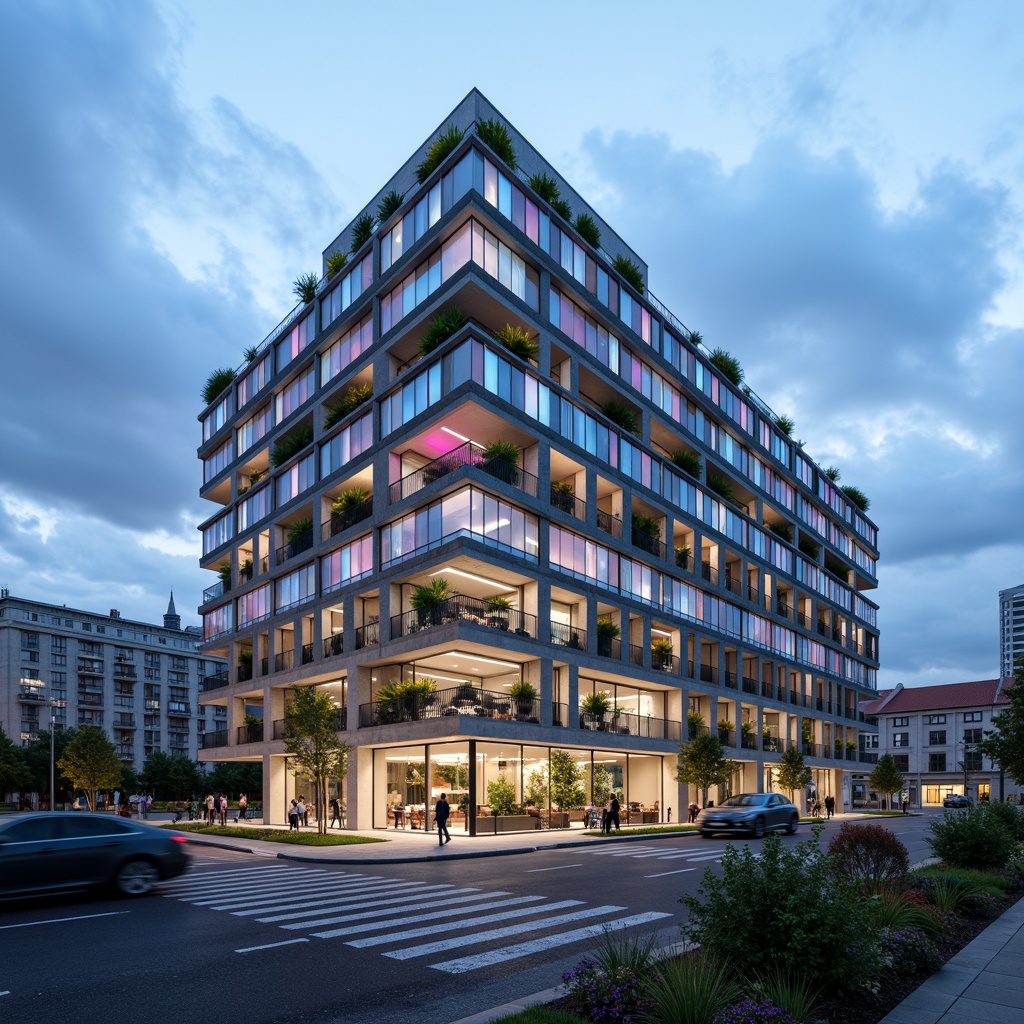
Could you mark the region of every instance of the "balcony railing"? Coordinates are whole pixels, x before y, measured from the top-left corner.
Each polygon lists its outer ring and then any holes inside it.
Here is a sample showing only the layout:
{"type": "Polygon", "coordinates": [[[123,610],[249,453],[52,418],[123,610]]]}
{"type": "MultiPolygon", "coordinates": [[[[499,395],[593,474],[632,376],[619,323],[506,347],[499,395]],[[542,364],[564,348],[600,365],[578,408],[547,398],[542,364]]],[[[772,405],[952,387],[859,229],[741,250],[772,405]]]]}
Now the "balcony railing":
{"type": "Polygon", "coordinates": [[[859,751],[859,762],[869,764],[877,764],[879,754],[877,752],[863,751],[859,751]]]}
{"type": "Polygon", "coordinates": [[[678,658],[672,653],[663,653],[658,651],[652,650],[651,655],[651,666],[654,671],[663,671],[675,674],[678,671],[680,662],[678,658]]]}
{"type": "Polygon", "coordinates": [[[276,554],[276,560],[279,565],[312,548],[314,543],[312,527],[290,541],[287,545],[277,549],[276,554]]]}
{"type": "Polygon", "coordinates": [[[294,649],[275,653],[275,671],[278,672],[290,670],[294,667],[294,649]]]}
{"type": "Polygon", "coordinates": [[[724,584],[726,589],[733,594],[740,595],[742,592],[742,584],[741,580],[733,576],[727,571],[724,578],[724,584]]]}
{"type": "Polygon", "coordinates": [[[621,540],[622,536],[622,523],[621,519],[603,511],[597,509],[597,525],[599,529],[616,539],[621,540]]]}
{"type": "Polygon", "coordinates": [[[260,659],[260,675],[265,676],[269,674],[269,657],[265,657],[260,659]]]}
{"type": "MultiPolygon", "coordinates": [[[[718,683],[718,669],[714,666],[701,664],[699,668],[699,677],[701,681],[711,683],[718,683]]],[[[735,688],[735,677],[732,684],[735,688]]]]}
{"type": "Polygon", "coordinates": [[[379,700],[359,706],[359,728],[395,724],[421,720],[460,716],[538,723],[540,722],[540,699],[517,699],[505,694],[465,685],[429,694],[379,700]]]}
{"type": "Polygon", "coordinates": [[[253,579],[254,571],[252,560],[248,558],[248,564],[243,564],[238,571],[239,582],[244,583],[249,582],[253,579]]]}
{"type": "Polygon", "coordinates": [[[190,704],[185,702],[176,702],[172,701],[168,703],[167,715],[181,717],[191,715],[191,711],[190,704]]]}
{"type": "Polygon", "coordinates": [[[356,628],[355,632],[356,636],[355,646],[357,650],[365,647],[375,645],[380,642],[379,627],[379,622],[375,621],[356,628]]]}
{"type": "Polygon", "coordinates": [[[415,610],[391,617],[391,638],[407,636],[420,631],[459,621],[472,623],[526,637],[535,637],[537,633],[537,616],[514,609],[502,609],[490,607],[487,601],[458,594],[432,607],[415,610]]]}
{"type": "Polygon", "coordinates": [[[201,692],[206,692],[224,687],[229,684],[229,678],[227,670],[222,670],[216,673],[204,676],[201,680],[200,685],[201,692]]]}
{"type": "Polygon", "coordinates": [[[200,749],[209,749],[228,745],[228,731],[226,728],[204,733],[199,738],[199,743],[200,749]]]}
{"type": "Polygon", "coordinates": [[[786,741],[780,737],[769,735],[762,735],[761,740],[761,749],[766,752],[783,753],[786,748],[786,741]]]}
{"type": "Polygon", "coordinates": [[[552,507],[573,517],[585,521],[586,517],[586,503],[573,493],[560,490],[552,485],[550,493],[550,503],[552,507]]]}
{"type": "Polygon", "coordinates": [[[331,657],[341,655],[344,651],[344,640],[343,633],[336,633],[324,638],[323,641],[323,658],[331,657]]]}
{"type": "Polygon", "coordinates": [[[550,639],[552,644],[567,647],[571,649],[585,651],[587,647],[587,630],[552,621],[550,625],[550,639]]]}
{"type": "Polygon", "coordinates": [[[758,750],[758,738],[756,733],[741,733],[741,748],[745,749],[758,750]]]}
{"type": "Polygon", "coordinates": [[[668,547],[660,538],[633,527],[632,530],[632,544],[639,549],[662,559],[666,559],[668,554],[668,547]]]}
{"type": "Polygon", "coordinates": [[[758,681],[756,679],[744,676],[742,679],[742,692],[750,694],[757,694],[759,691],[758,681]]]}
{"type": "Polygon", "coordinates": [[[359,504],[347,509],[339,514],[332,514],[327,522],[322,524],[322,540],[328,540],[373,515],[373,500],[372,495],[359,504]]]}
{"type": "Polygon", "coordinates": [[[622,656],[622,640],[616,637],[602,636],[599,632],[596,639],[598,656],[617,660],[621,660],[622,656]]]}
{"type": "Polygon", "coordinates": [[[35,703],[43,703],[47,700],[44,694],[39,688],[29,687],[21,687],[19,693],[19,701],[35,703]]]}
{"type": "Polygon", "coordinates": [[[644,663],[644,650],[642,646],[631,644],[629,646],[629,655],[630,663],[642,667],[644,663]]]}
{"type": "Polygon", "coordinates": [[[252,658],[239,663],[237,669],[237,677],[239,682],[248,681],[253,678],[253,663],[252,658]]]}
{"type": "Polygon", "coordinates": [[[737,735],[736,730],[718,729],[717,732],[718,737],[723,746],[730,747],[736,747],[737,735]]]}
{"type": "Polygon", "coordinates": [[[203,591],[202,600],[204,604],[221,596],[226,592],[230,590],[230,581],[221,580],[203,591]]]}
{"type": "Polygon", "coordinates": [[[702,561],[700,568],[700,574],[703,579],[714,584],[718,583],[719,576],[718,571],[710,562],[702,561]]]}
{"type": "Polygon", "coordinates": [[[677,721],[625,712],[616,713],[608,712],[603,715],[595,715],[581,711],[579,715],[579,728],[586,730],[638,736],[656,739],[681,740],[681,724],[677,721]]]}
{"type": "Polygon", "coordinates": [[[538,481],[537,477],[503,460],[497,459],[487,460],[484,456],[484,448],[473,442],[466,442],[391,485],[389,489],[389,501],[393,504],[417,492],[423,488],[465,467],[474,467],[534,497],[538,497],[538,481]]]}
{"type": "Polygon", "coordinates": [[[301,645],[301,664],[309,664],[314,660],[313,647],[312,643],[301,645]]]}
{"type": "Polygon", "coordinates": [[[237,738],[236,742],[239,744],[263,742],[264,726],[262,722],[258,724],[243,725],[237,728],[237,738]]]}

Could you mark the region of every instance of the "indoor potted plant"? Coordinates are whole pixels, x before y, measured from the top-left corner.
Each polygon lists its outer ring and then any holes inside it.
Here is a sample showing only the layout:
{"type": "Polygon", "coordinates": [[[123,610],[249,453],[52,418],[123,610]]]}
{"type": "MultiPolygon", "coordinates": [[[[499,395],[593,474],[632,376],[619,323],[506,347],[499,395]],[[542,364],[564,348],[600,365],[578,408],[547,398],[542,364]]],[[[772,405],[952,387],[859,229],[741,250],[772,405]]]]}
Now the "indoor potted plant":
{"type": "Polygon", "coordinates": [[[537,690],[532,684],[521,679],[509,687],[509,695],[516,704],[517,716],[520,720],[530,721],[535,720],[534,703],[537,697],[537,690]]]}
{"type": "Polygon", "coordinates": [[[415,585],[410,598],[410,607],[417,612],[416,630],[441,623],[443,605],[452,597],[449,583],[445,577],[436,577],[428,584],[415,585]]]}

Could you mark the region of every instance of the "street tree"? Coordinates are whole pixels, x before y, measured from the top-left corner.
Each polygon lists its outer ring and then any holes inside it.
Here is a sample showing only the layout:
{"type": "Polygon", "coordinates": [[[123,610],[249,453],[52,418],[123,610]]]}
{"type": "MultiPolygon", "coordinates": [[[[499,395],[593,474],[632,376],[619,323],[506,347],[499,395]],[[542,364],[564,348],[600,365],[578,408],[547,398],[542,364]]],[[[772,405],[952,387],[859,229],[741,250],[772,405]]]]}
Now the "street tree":
{"type": "Polygon", "coordinates": [[[804,756],[801,750],[796,746],[790,744],[781,756],[779,765],[775,777],[778,784],[781,788],[788,791],[793,799],[798,791],[802,791],[812,780],[813,776],[811,768],[805,764],[804,756]]]}
{"type": "Polygon", "coordinates": [[[582,787],[583,773],[580,766],[569,751],[554,748],[550,755],[550,783],[551,801],[560,811],[583,805],[585,798],[582,787]]]}
{"type": "Polygon", "coordinates": [[[990,759],[1019,785],[1024,785],[1024,659],[1017,662],[1013,685],[1003,690],[1009,704],[991,719],[996,731],[987,732],[977,749],[990,759]]]}
{"type": "Polygon", "coordinates": [[[165,800],[184,800],[199,792],[203,785],[203,775],[197,764],[184,754],[171,755],[163,751],[156,751],[147,758],[140,777],[142,788],[158,799],[165,800]]]}
{"type": "Polygon", "coordinates": [[[339,741],[336,729],[336,709],[328,694],[312,687],[303,687],[295,690],[286,711],[285,749],[288,755],[288,767],[292,774],[309,778],[314,785],[317,810],[318,833],[325,834],[327,825],[327,784],[330,779],[343,780],[347,772],[347,757],[351,748],[339,741]]]}
{"type": "Polygon", "coordinates": [[[14,743],[0,725],[0,797],[15,792],[21,793],[27,791],[31,785],[31,775],[25,762],[23,750],[14,743]]]}
{"type": "Polygon", "coordinates": [[[702,804],[707,806],[708,790],[713,785],[726,786],[736,770],[736,765],[724,756],[724,749],[721,741],[716,734],[703,733],[697,735],[688,742],[681,745],[677,760],[676,779],[680,782],[700,788],[702,795],[702,804]]]}
{"type": "Polygon", "coordinates": [[[892,797],[894,793],[901,792],[904,786],[904,777],[898,768],[892,755],[887,753],[882,755],[879,759],[869,778],[869,787],[888,799],[889,808],[892,806],[892,797]]]}
{"type": "Polygon", "coordinates": [[[244,792],[252,805],[254,796],[261,798],[263,783],[263,764],[258,762],[219,762],[214,764],[212,771],[206,776],[201,771],[196,792],[204,791],[223,792],[234,798],[244,792]]]}
{"type": "Polygon", "coordinates": [[[114,747],[102,729],[90,726],[81,727],[76,736],[68,745],[58,765],[75,789],[80,789],[85,792],[90,811],[95,811],[97,791],[115,789],[122,780],[122,767],[114,747]]]}
{"type": "MultiPolygon", "coordinates": [[[[31,780],[27,788],[40,794],[49,794],[51,761],[50,736],[49,731],[40,731],[37,739],[24,748],[25,763],[31,775],[31,780]]],[[[76,737],[78,732],[76,728],[65,729],[57,727],[53,737],[55,773],[56,777],[54,781],[55,799],[57,803],[69,803],[72,796],[73,785],[60,769],[59,764],[69,743],[76,737]]]]}

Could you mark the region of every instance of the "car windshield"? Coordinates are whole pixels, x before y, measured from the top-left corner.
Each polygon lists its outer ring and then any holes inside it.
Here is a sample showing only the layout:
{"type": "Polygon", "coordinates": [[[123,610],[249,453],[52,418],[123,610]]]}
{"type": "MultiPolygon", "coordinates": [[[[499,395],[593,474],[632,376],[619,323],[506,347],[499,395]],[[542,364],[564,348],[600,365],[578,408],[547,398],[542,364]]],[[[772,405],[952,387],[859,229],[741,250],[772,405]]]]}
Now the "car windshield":
{"type": "Polygon", "coordinates": [[[760,805],[764,803],[766,798],[766,794],[742,794],[730,798],[724,802],[723,806],[731,806],[729,807],[743,806],[747,807],[760,805]]]}

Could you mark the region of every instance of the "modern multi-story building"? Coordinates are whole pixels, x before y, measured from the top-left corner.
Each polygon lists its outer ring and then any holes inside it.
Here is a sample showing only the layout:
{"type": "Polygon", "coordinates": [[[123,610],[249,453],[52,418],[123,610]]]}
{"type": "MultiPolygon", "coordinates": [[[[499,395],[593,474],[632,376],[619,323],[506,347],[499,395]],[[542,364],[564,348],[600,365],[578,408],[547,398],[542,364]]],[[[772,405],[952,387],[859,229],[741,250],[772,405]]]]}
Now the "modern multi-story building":
{"type": "Polygon", "coordinates": [[[224,708],[205,709],[197,705],[200,679],[226,671],[226,664],[200,652],[201,635],[198,626],[182,629],[172,596],[161,626],[123,619],[117,610],[99,614],[15,597],[0,589],[0,724],[11,738],[25,746],[50,729],[51,715],[57,727],[96,726],[103,728],[124,762],[140,770],[148,756],[158,750],[195,758],[203,731],[223,727],[224,708]]]}
{"type": "Polygon", "coordinates": [[[877,719],[878,731],[862,737],[866,748],[878,755],[891,754],[905,779],[908,798],[913,806],[939,806],[948,794],[963,794],[973,799],[1020,799],[1020,788],[976,748],[986,733],[993,730],[992,719],[1008,704],[1005,690],[1013,680],[999,679],[904,688],[901,684],[862,704],[863,714],[877,719]]]}
{"type": "Polygon", "coordinates": [[[1003,677],[1013,677],[1018,664],[1024,664],[1024,584],[999,592],[1000,663],[1000,672],[1003,677]]]}
{"type": "Polygon", "coordinates": [[[546,820],[551,786],[578,772],[582,781],[570,803],[598,801],[614,786],[633,821],[678,814],[690,795],[675,780],[677,753],[691,731],[718,730],[737,766],[732,791],[770,789],[782,750],[796,744],[806,753],[820,791],[840,797],[858,759],[860,698],[875,692],[878,657],[877,607],[864,594],[876,586],[877,528],[788,435],[793,424],[776,415],[647,290],[645,264],[480,93],[473,90],[413,157],[323,253],[325,274],[314,297],[291,312],[201,413],[202,495],[217,507],[203,525],[203,567],[222,573],[203,596],[204,652],[230,660],[230,677],[209,682],[201,699],[227,708],[227,729],[205,736],[201,758],[263,760],[267,818],[283,822],[289,798],[308,787],[287,773],[283,737],[288,690],[315,684],[333,695],[339,733],[352,748],[348,778],[338,786],[352,827],[384,827],[396,806],[414,816],[443,790],[453,795],[471,833],[495,828],[485,813],[499,776],[546,820]]]}

